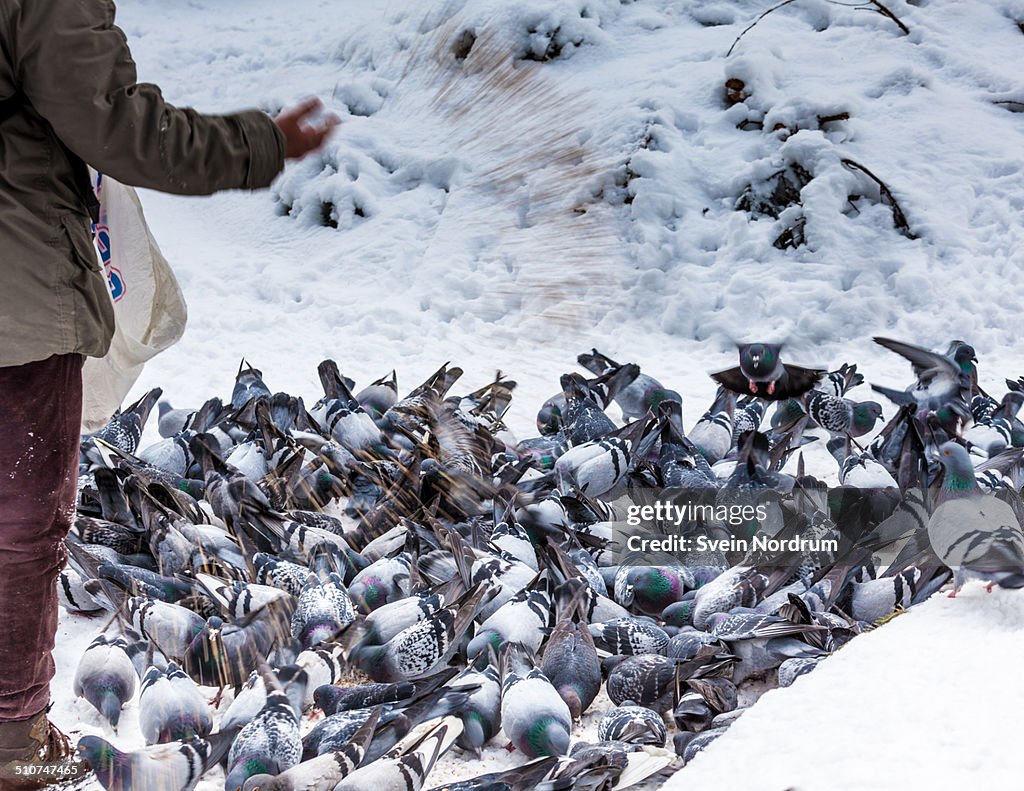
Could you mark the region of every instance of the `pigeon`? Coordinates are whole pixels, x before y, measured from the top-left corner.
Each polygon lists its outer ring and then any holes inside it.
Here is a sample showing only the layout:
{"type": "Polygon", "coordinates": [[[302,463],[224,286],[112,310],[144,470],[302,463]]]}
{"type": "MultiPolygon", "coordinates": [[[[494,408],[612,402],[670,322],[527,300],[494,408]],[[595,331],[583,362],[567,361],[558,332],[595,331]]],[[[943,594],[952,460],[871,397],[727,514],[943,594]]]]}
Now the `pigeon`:
{"type": "Polygon", "coordinates": [[[352,658],[357,666],[377,682],[390,682],[415,679],[435,673],[446,664],[458,647],[458,643],[476,616],[485,597],[494,590],[488,586],[479,583],[450,605],[438,611],[426,619],[404,629],[383,645],[375,646],[366,645],[353,652],[352,658]]]}
{"type": "Polygon", "coordinates": [[[87,579],[72,568],[64,568],[57,577],[57,594],[59,604],[68,612],[86,615],[94,615],[103,611],[103,605],[98,601],[86,590],[85,585],[87,579]]]}
{"type": "Polygon", "coordinates": [[[547,755],[564,755],[568,752],[573,714],[544,673],[536,667],[535,658],[528,648],[512,643],[505,643],[498,658],[502,680],[501,719],[503,729],[513,744],[529,758],[536,758],[547,755]]]}
{"type": "Polygon", "coordinates": [[[462,729],[461,721],[454,717],[446,717],[437,722],[425,724],[379,759],[358,769],[340,781],[335,787],[335,791],[419,791],[424,787],[426,779],[438,760],[456,740],[462,729]]]}
{"type": "Polygon", "coordinates": [[[362,761],[379,720],[380,711],[373,711],[353,733],[348,743],[333,751],[327,752],[300,763],[276,775],[262,774],[251,775],[242,787],[243,791],[332,791],[341,780],[356,771],[362,761]]]}
{"type": "Polygon", "coordinates": [[[731,446],[731,439],[727,439],[723,432],[719,431],[717,437],[705,434],[702,448],[684,437],[678,426],[682,419],[677,414],[678,405],[669,402],[659,411],[658,420],[661,430],[657,461],[657,469],[664,488],[695,489],[718,488],[718,483],[709,462],[721,449],[723,456],[731,446]],[[719,445],[713,446],[716,441],[719,445]]]}
{"type": "Polygon", "coordinates": [[[222,758],[230,743],[227,738],[216,738],[209,741],[194,737],[186,741],[155,745],[130,752],[123,752],[99,736],[87,735],[79,739],[76,748],[82,760],[90,766],[101,785],[108,791],[192,791],[204,773],[222,758]]]}
{"type": "Polygon", "coordinates": [[[937,556],[954,571],[954,588],[950,595],[955,595],[967,579],[979,578],[989,582],[989,590],[995,584],[1007,588],[1024,588],[1024,532],[1015,510],[997,496],[984,494],[977,483],[968,450],[951,440],[938,448],[938,461],[942,464],[944,473],[935,508],[928,521],[928,539],[937,556]]]}
{"type": "Polygon", "coordinates": [[[151,666],[143,678],[139,700],[139,724],[144,737],[149,745],[188,739],[193,736],[205,737],[213,731],[213,720],[208,704],[196,684],[173,661],[163,670],[151,666]]]}
{"type": "Polygon", "coordinates": [[[674,735],[673,741],[676,752],[683,759],[684,765],[690,761],[716,739],[726,732],[727,727],[721,727],[705,730],[696,734],[689,732],[681,732],[674,735]]]}
{"type": "MultiPolygon", "coordinates": [[[[735,445],[744,433],[750,431],[755,432],[759,430],[765,413],[765,402],[756,397],[746,396],[737,400],[734,412],[732,426],[732,441],[735,445]]],[[[780,402],[784,404],[789,402],[780,402]]]]}
{"type": "Polygon", "coordinates": [[[538,651],[545,636],[553,621],[552,606],[552,585],[549,573],[545,571],[480,624],[467,647],[467,656],[474,657],[486,652],[488,644],[497,653],[505,642],[520,643],[534,652],[538,651]]]}
{"type": "Polygon", "coordinates": [[[128,644],[124,637],[107,638],[101,634],[95,638],[82,655],[77,668],[72,688],[76,695],[84,698],[116,729],[118,725],[122,707],[133,698],[138,684],[138,677],[133,664],[127,652],[128,644]]]}
{"type": "Polygon", "coordinates": [[[559,487],[564,490],[578,490],[592,497],[600,497],[606,495],[622,482],[629,470],[631,459],[629,443],[620,437],[607,437],[578,444],[568,450],[555,461],[554,468],[559,487]]]}
{"type": "MultiPolygon", "coordinates": [[[[872,384],[872,389],[884,395],[899,406],[913,406],[919,411],[935,411],[947,409],[958,418],[970,418],[969,402],[971,390],[970,367],[966,368],[953,357],[911,344],[875,336],[874,342],[910,360],[917,381],[903,392],[872,384]]],[[[965,349],[969,349],[973,360],[973,350],[963,345],[960,349],[961,356],[965,349]]]]}
{"type": "Polygon", "coordinates": [[[797,624],[777,616],[741,613],[737,614],[717,613],[709,618],[710,634],[725,644],[740,660],[733,666],[732,681],[738,685],[748,678],[776,669],[786,658],[822,656],[825,652],[800,640],[796,636],[811,632],[821,632],[826,628],[815,624],[797,624]]]}
{"type": "Polygon", "coordinates": [[[262,372],[243,359],[240,363],[231,397],[231,406],[237,410],[245,406],[249,401],[263,397],[270,397],[272,393],[262,379],[262,372]]]}
{"type": "Polygon", "coordinates": [[[654,622],[633,617],[626,617],[603,623],[591,624],[589,629],[596,647],[612,655],[635,655],[664,653],[666,647],[670,640],[669,635],[654,622]]]}
{"type": "Polygon", "coordinates": [[[196,411],[182,408],[176,409],[166,400],[160,400],[157,405],[158,409],[158,432],[162,438],[168,439],[180,434],[186,429],[190,418],[196,411]]]}
{"type": "Polygon", "coordinates": [[[363,645],[382,645],[388,642],[403,630],[431,617],[451,601],[449,595],[443,592],[432,590],[411,595],[383,605],[373,610],[362,619],[357,621],[345,635],[344,641],[357,648],[363,645]]]}
{"type": "MultiPolygon", "coordinates": [[[[566,374],[560,378],[566,403],[566,410],[563,419],[566,435],[573,446],[600,439],[615,430],[615,423],[603,412],[607,402],[599,403],[599,391],[595,392],[591,383],[577,374],[566,374]]],[[[624,375],[638,370],[634,365],[631,371],[625,368],[617,375],[620,379],[624,375]]]]}
{"type": "Polygon", "coordinates": [[[410,592],[410,577],[413,560],[408,553],[403,553],[391,558],[383,558],[362,569],[352,580],[348,587],[348,594],[358,611],[364,615],[383,605],[407,597],[410,592]]]}
{"type": "Polygon", "coordinates": [[[97,448],[98,443],[103,443],[130,454],[134,454],[140,443],[143,429],[153,408],[162,394],[161,388],[154,388],[124,410],[119,410],[106,424],[93,434],[82,441],[82,453],[95,463],[103,465],[102,459],[97,448]]]}
{"type": "MultiPolygon", "coordinates": [[[[614,395],[613,400],[620,407],[624,421],[642,420],[650,411],[656,411],[663,401],[683,402],[681,396],[674,391],[666,388],[656,378],[644,373],[638,373],[634,379],[614,395]]],[[[590,354],[580,354],[577,359],[580,365],[597,376],[615,374],[625,367],[595,350],[593,348],[590,354]]]]}
{"type": "Polygon", "coordinates": [[[620,741],[633,744],[647,744],[664,747],[667,737],[665,724],[660,714],[648,708],[625,704],[606,713],[599,722],[597,734],[600,741],[620,741]]]}
{"type": "Polygon", "coordinates": [[[840,436],[860,437],[872,431],[877,421],[883,417],[881,405],[874,401],[855,402],[815,390],[807,396],[807,413],[816,424],[830,433],[833,437],[840,436]]]}
{"type": "Polygon", "coordinates": [[[781,358],[781,345],[756,343],[739,345],[739,366],[711,374],[712,378],[727,389],[739,394],[749,393],[763,399],[775,401],[801,396],[815,386],[828,371],[821,369],[813,369],[784,363],[781,358]]]}
{"type": "Polygon", "coordinates": [[[719,386],[712,404],[690,431],[688,437],[691,442],[710,464],[715,464],[727,455],[733,444],[733,418],[736,401],[735,393],[724,386],[719,386]]]}
{"type": "Polygon", "coordinates": [[[851,453],[849,440],[836,438],[828,441],[827,448],[839,464],[839,481],[841,485],[863,490],[897,489],[899,485],[888,469],[869,453],[851,453]]]}
{"type": "Polygon", "coordinates": [[[308,567],[279,558],[271,554],[259,552],[255,554],[252,559],[255,572],[254,583],[273,586],[299,597],[306,584],[310,571],[308,567]]]}
{"type": "Polygon", "coordinates": [[[778,681],[780,687],[788,687],[792,685],[797,678],[810,672],[815,669],[824,657],[799,657],[785,660],[778,668],[778,681]]]}
{"type": "Polygon", "coordinates": [[[225,785],[226,791],[232,791],[243,786],[248,777],[259,774],[277,775],[299,763],[302,753],[302,743],[299,733],[299,716],[281,685],[264,662],[258,670],[267,690],[266,702],[251,722],[245,725],[234,739],[229,752],[225,785]]]}
{"type": "Polygon", "coordinates": [[[633,704],[652,709],[660,714],[670,710],[675,704],[676,686],[685,679],[678,676],[680,662],[657,654],[649,654],[622,658],[616,657],[617,662],[608,673],[606,687],[609,698],[617,705],[633,704]]]}
{"type": "Polygon", "coordinates": [[[735,607],[753,607],[762,599],[769,580],[755,568],[741,565],[731,568],[709,583],[698,589],[694,597],[692,613],[692,625],[700,629],[706,628],[712,615],[728,611],[735,607]]]}
{"type": "Polygon", "coordinates": [[[363,409],[373,420],[379,424],[383,415],[397,402],[397,374],[393,369],[389,375],[376,380],[355,394],[355,399],[363,409]]]}
{"type": "Polygon", "coordinates": [[[573,720],[579,720],[583,713],[590,707],[600,690],[601,682],[601,669],[596,646],[583,614],[584,598],[589,589],[581,579],[573,578],[560,585],[555,592],[556,622],[544,650],[540,669],[568,707],[573,720]]]}
{"type": "Polygon", "coordinates": [[[462,719],[463,729],[457,740],[457,745],[463,749],[480,757],[483,747],[499,732],[501,725],[501,686],[498,670],[494,663],[489,663],[483,670],[477,670],[471,665],[452,682],[453,686],[478,687],[470,695],[465,704],[454,713],[462,719]]]}
{"type": "Polygon", "coordinates": [[[676,659],[689,660],[697,656],[704,645],[717,645],[724,650],[724,645],[718,639],[707,632],[695,629],[691,627],[687,627],[670,638],[664,649],[663,653],[668,657],[676,659]]]}
{"type": "Polygon", "coordinates": [[[299,641],[303,649],[309,649],[327,640],[331,640],[356,619],[355,607],[350,599],[340,576],[332,572],[326,581],[321,581],[312,574],[301,594],[291,620],[291,636],[299,641]]]}
{"type": "Polygon", "coordinates": [[[630,566],[622,565],[616,575],[614,586],[615,602],[646,615],[658,615],[669,605],[680,600],[687,590],[696,587],[692,573],[684,566],[630,566]]]}
{"type": "Polygon", "coordinates": [[[921,571],[916,568],[909,568],[897,574],[876,579],[867,579],[863,581],[852,581],[847,592],[839,603],[843,611],[856,620],[874,623],[890,615],[898,609],[904,609],[910,606],[918,590],[918,584],[921,580],[921,571]]]}

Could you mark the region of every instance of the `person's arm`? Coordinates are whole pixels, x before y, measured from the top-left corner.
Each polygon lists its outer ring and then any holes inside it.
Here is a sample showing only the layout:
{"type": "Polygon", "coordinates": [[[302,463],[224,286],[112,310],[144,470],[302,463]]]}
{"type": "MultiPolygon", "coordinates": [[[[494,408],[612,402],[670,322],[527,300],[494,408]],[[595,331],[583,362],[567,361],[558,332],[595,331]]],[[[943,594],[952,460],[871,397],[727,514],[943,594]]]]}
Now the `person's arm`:
{"type": "Polygon", "coordinates": [[[157,85],[136,83],[136,70],[123,32],[113,24],[115,8],[110,0],[23,0],[10,35],[13,64],[24,94],[37,112],[49,122],[66,146],[90,165],[124,183],[173,193],[199,195],[232,188],[258,189],[269,185],[283,167],[287,139],[276,123],[261,111],[249,111],[221,116],[207,115],[166,104],[157,85]]]}

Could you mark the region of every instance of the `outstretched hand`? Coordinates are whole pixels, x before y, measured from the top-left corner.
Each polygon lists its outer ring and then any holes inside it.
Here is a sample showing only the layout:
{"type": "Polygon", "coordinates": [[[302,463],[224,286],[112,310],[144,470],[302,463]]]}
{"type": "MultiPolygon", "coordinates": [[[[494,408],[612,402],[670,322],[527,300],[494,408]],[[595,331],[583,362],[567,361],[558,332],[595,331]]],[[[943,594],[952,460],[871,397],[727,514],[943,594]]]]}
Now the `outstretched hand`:
{"type": "Polygon", "coordinates": [[[307,99],[294,107],[284,110],[275,118],[275,122],[285,137],[285,159],[298,159],[321,148],[335,127],[340,124],[340,119],[332,114],[324,115],[315,122],[311,122],[312,118],[322,110],[322,102],[317,97],[307,99]]]}

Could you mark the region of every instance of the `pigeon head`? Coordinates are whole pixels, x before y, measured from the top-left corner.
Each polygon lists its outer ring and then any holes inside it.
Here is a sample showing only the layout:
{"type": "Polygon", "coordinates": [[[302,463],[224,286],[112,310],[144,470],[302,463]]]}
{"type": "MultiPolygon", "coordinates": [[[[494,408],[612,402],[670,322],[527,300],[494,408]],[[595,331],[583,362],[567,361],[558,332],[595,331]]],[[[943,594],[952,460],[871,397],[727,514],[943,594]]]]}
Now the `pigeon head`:
{"type": "Polygon", "coordinates": [[[318,687],[314,692],[313,697],[315,705],[328,714],[333,713],[336,709],[338,702],[344,695],[344,690],[334,684],[325,684],[318,687]]]}
{"type": "Polygon", "coordinates": [[[944,471],[943,488],[947,490],[973,490],[977,485],[973,465],[969,453],[965,447],[954,441],[947,441],[940,446],[935,453],[935,460],[941,464],[944,471]]]}
{"type": "Polygon", "coordinates": [[[969,372],[974,369],[972,364],[977,363],[976,351],[973,346],[961,340],[952,340],[947,351],[947,356],[951,357],[960,367],[962,371],[969,372]]]}
{"type": "Polygon", "coordinates": [[[387,603],[387,591],[386,584],[381,580],[373,576],[368,576],[352,584],[349,589],[349,595],[359,611],[365,614],[387,603]]]}
{"type": "Polygon", "coordinates": [[[129,763],[130,755],[121,752],[111,744],[100,737],[92,735],[85,735],[79,741],[76,748],[82,759],[96,774],[101,783],[106,787],[111,779],[112,774],[117,766],[125,766],[129,763]]]}
{"type": "Polygon", "coordinates": [[[767,344],[756,343],[740,347],[740,365],[744,373],[758,377],[771,375],[777,369],[781,347],[776,344],[767,344]]]}
{"type": "Polygon", "coordinates": [[[528,730],[526,736],[525,752],[532,757],[538,757],[548,755],[567,755],[569,747],[570,735],[564,724],[560,722],[554,717],[542,716],[535,721],[528,730]]]}
{"type": "Polygon", "coordinates": [[[662,620],[668,625],[678,627],[688,626],[692,624],[693,607],[693,600],[691,598],[674,602],[665,607],[662,613],[662,620]]]}
{"type": "Polygon", "coordinates": [[[274,786],[275,780],[274,776],[267,774],[259,774],[248,777],[242,787],[242,791],[270,791],[274,786]]]}
{"type": "Polygon", "coordinates": [[[372,677],[374,677],[373,669],[382,666],[386,660],[387,656],[387,646],[362,646],[354,649],[351,659],[352,663],[372,677]]]}
{"type": "Polygon", "coordinates": [[[582,715],[583,707],[579,692],[576,688],[570,685],[565,685],[557,689],[559,695],[566,704],[574,722],[579,721],[582,715]]]}
{"type": "Polygon", "coordinates": [[[496,655],[500,650],[503,640],[500,633],[488,630],[476,634],[468,645],[466,655],[475,658],[474,666],[479,670],[485,669],[489,663],[490,659],[489,648],[493,648],[496,655]]]}
{"type": "Polygon", "coordinates": [[[464,729],[458,740],[461,747],[480,756],[483,746],[489,738],[489,729],[486,725],[483,714],[474,710],[468,710],[463,715],[463,723],[464,729]]]}

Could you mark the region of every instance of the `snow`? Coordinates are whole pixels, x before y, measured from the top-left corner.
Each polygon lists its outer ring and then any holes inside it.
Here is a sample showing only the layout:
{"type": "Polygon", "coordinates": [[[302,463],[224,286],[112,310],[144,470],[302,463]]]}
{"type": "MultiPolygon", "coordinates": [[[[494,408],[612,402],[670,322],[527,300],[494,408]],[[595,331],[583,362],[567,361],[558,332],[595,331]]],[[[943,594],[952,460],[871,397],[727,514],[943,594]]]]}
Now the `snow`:
{"type": "MultiPolygon", "coordinates": [[[[684,423],[692,426],[713,398],[709,372],[735,363],[734,339],[787,340],[790,361],[829,366],[855,361],[870,383],[906,385],[908,365],[869,341],[879,333],[938,348],[958,336],[976,345],[983,387],[1002,393],[1002,378],[1021,374],[1016,347],[1024,256],[1024,132],[1012,102],[1024,100],[1019,61],[1024,3],[887,2],[911,34],[865,5],[802,0],[772,12],[733,42],[770,4],[731,0],[496,0],[366,3],[343,0],[192,0],[188,4],[122,0],[117,11],[144,80],[159,84],[170,101],[214,113],[254,106],[272,112],[307,95],[318,95],[344,122],[324,153],[290,165],[270,192],[189,198],[141,192],[151,227],[177,273],[191,312],[183,341],[148,364],[130,399],[158,385],[175,407],[196,407],[212,395],[228,396],[241,357],[262,370],[270,387],[316,400],[316,363],[331,356],[361,385],[395,368],[406,391],[448,359],[467,370],[457,389],[480,387],[499,369],[519,383],[509,418],[513,434],[530,437],[535,413],[579,353],[595,346],[613,358],[633,361],[684,396],[684,423]],[[797,165],[812,178],[779,217],[735,210],[744,191],[764,199],[774,174],[797,165]],[[876,183],[842,162],[851,159],[883,180],[905,215],[909,234],[900,233],[876,183]],[[805,245],[782,250],[772,242],[802,221],[805,245]],[[728,80],[742,80],[742,102],[727,104],[728,80]]],[[[1021,652],[1021,597],[969,589],[957,600],[936,599],[853,643],[789,689],[771,692],[679,776],[679,787],[897,788],[931,786],[963,786],[971,770],[996,779],[1020,768],[1011,728],[997,729],[1024,689],[1012,674],[991,672],[992,659],[1021,652]]],[[[102,622],[61,614],[54,717],[72,732],[102,732],[96,713],[69,690],[77,659],[102,622]]],[[[448,759],[448,776],[517,762],[497,745],[480,765],[448,759]]],[[[835,465],[821,446],[806,453],[811,470],[834,482],[835,465]]],[[[131,703],[117,742],[138,745],[131,703]]]]}

